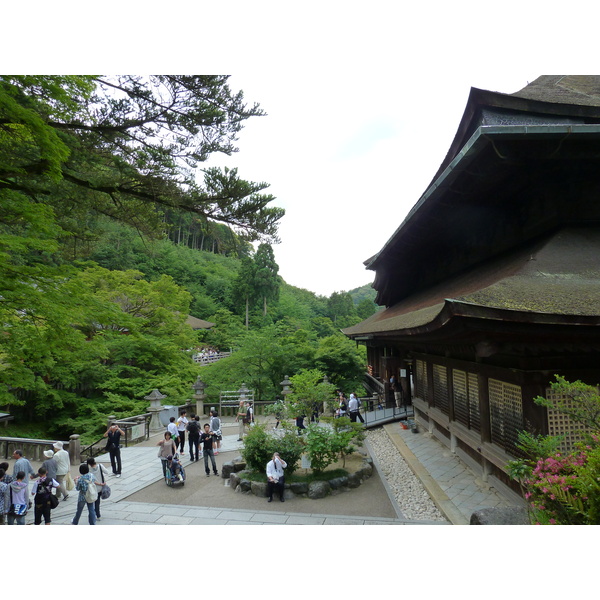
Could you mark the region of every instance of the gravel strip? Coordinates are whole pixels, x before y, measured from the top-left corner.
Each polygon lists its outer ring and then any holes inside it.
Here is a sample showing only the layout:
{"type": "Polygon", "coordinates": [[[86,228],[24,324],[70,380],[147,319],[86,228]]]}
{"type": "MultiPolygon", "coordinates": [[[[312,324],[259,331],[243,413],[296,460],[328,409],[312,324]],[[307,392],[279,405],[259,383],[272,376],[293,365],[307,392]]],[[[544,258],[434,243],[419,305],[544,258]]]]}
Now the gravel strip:
{"type": "Polygon", "coordinates": [[[446,521],[431,499],[418,478],[414,474],[400,453],[394,445],[384,429],[380,428],[367,431],[367,439],[371,449],[377,460],[381,471],[380,475],[385,478],[392,493],[400,509],[407,519],[414,520],[446,521]]]}

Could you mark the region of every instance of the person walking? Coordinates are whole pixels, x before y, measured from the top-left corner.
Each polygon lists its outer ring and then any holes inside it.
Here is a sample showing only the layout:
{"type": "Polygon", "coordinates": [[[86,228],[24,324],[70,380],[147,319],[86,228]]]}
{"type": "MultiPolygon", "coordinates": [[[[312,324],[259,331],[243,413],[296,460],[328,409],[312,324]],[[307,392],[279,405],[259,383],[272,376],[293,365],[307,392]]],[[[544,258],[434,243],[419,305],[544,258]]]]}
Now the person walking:
{"type": "Polygon", "coordinates": [[[114,422],[107,430],[103,436],[109,438],[105,449],[109,452],[113,476],[121,477],[122,466],[121,462],[120,443],[120,437],[126,433],[114,422]]]}
{"type": "Polygon", "coordinates": [[[208,423],[204,425],[204,431],[200,437],[200,443],[203,444],[203,449],[204,461],[206,476],[210,477],[210,470],[208,464],[209,456],[211,461],[214,475],[219,475],[216,465],[213,449],[214,433],[210,430],[210,426],[208,423]]]}
{"type": "Polygon", "coordinates": [[[95,502],[98,493],[94,477],[89,471],[88,463],[80,464],[79,471],[80,475],[75,480],[75,489],[79,491],[76,514],[72,521],[72,525],[78,525],[83,510],[87,505],[88,513],[88,523],[95,526],[96,522],[95,502]]]}
{"type": "Polygon", "coordinates": [[[196,417],[192,415],[192,417],[186,428],[188,435],[188,440],[190,456],[190,460],[194,462],[198,461],[199,457],[200,426],[198,421],[194,418],[196,417]]]}
{"type": "Polygon", "coordinates": [[[59,484],[56,494],[59,499],[62,495],[63,501],[69,497],[65,481],[68,473],[70,472],[70,458],[68,452],[63,447],[63,442],[58,441],[53,444],[54,451],[54,455],[53,457],[57,464],[56,480],[59,484]]]}
{"type": "Polygon", "coordinates": [[[177,451],[177,447],[171,436],[171,432],[167,431],[164,434],[164,439],[159,441],[156,445],[160,447],[158,454],[162,464],[163,477],[166,477],[167,460],[169,456],[175,455],[177,451]]]}
{"type": "Polygon", "coordinates": [[[42,466],[38,471],[39,478],[35,480],[32,490],[32,494],[34,497],[34,525],[41,525],[43,517],[45,525],[51,525],[51,497],[54,489],[59,487],[58,482],[47,475],[46,469],[42,466]]]}
{"type": "Polygon", "coordinates": [[[101,463],[97,463],[93,457],[89,457],[86,461],[88,465],[90,474],[92,474],[94,478],[96,486],[98,486],[98,496],[94,503],[94,507],[97,521],[101,519],[100,505],[101,501],[101,491],[104,486],[106,486],[105,476],[109,474],[109,471],[101,463]]]}
{"type": "Polygon", "coordinates": [[[358,418],[364,425],[364,420],[360,412],[360,402],[358,398],[355,394],[351,393],[348,405],[349,415],[352,422],[356,422],[358,418]]]}
{"type": "Polygon", "coordinates": [[[186,416],[187,412],[183,410],[180,415],[176,422],[178,432],[179,448],[179,453],[182,457],[185,453],[185,446],[186,428],[189,421],[186,416]]]}
{"type": "MultiPolygon", "coordinates": [[[[28,484],[30,479],[34,479],[37,475],[32,466],[29,460],[23,456],[22,450],[16,449],[13,453],[13,459],[15,459],[15,462],[13,466],[13,476],[16,476],[17,473],[22,471],[26,473],[24,481],[28,484]]],[[[26,501],[29,502],[29,497],[26,501]]]]}
{"type": "Polygon", "coordinates": [[[26,480],[26,473],[23,471],[19,471],[9,485],[10,503],[9,511],[7,517],[8,525],[12,525],[16,523],[18,525],[25,525],[25,517],[28,510],[28,495],[27,497],[28,483],[26,480]]]}
{"type": "Polygon", "coordinates": [[[9,483],[5,481],[6,471],[2,468],[0,468],[0,525],[6,524],[7,518],[6,519],[10,506],[10,494],[9,483]]]}
{"type": "Polygon", "coordinates": [[[170,417],[170,420],[168,425],[167,426],[167,431],[171,434],[171,438],[174,442],[177,448],[178,444],[178,440],[179,434],[176,422],[176,418],[174,417],[170,417]]]}
{"type": "Polygon", "coordinates": [[[56,481],[58,465],[54,457],[54,452],[51,450],[47,450],[42,453],[46,459],[41,465],[46,471],[46,475],[48,479],[52,479],[56,481]]]}
{"type": "Polygon", "coordinates": [[[18,472],[22,471],[32,479],[37,476],[29,460],[23,456],[22,450],[16,449],[13,453],[13,458],[15,461],[13,468],[13,476],[15,476],[18,472]]]}
{"type": "Polygon", "coordinates": [[[268,462],[266,467],[267,483],[267,490],[268,502],[271,502],[273,498],[273,493],[276,489],[279,495],[280,501],[284,503],[284,470],[287,466],[287,464],[276,451],[273,456],[271,461],[268,462]]]}
{"type": "Polygon", "coordinates": [[[211,411],[210,426],[210,430],[214,432],[213,447],[213,451],[215,456],[219,454],[219,450],[221,446],[222,435],[221,428],[221,421],[216,410],[211,411]]]}

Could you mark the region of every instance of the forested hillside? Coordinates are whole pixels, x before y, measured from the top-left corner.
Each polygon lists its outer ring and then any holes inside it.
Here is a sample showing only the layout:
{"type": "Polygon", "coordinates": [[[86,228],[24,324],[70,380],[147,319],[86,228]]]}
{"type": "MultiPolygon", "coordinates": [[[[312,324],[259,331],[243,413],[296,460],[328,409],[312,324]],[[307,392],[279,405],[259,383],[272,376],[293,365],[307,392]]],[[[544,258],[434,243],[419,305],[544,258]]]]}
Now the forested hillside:
{"type": "Polygon", "coordinates": [[[258,105],[246,106],[243,93],[230,90],[226,76],[93,77],[89,76],[0,76],[0,357],[0,409],[16,416],[6,434],[64,437],[76,432],[88,438],[100,433],[108,415],[126,416],[146,411],[144,396],[156,388],[166,395],[168,404],[178,404],[191,396],[191,386],[200,372],[211,394],[246,383],[261,398],[275,398],[284,376],[317,368],[338,386],[357,386],[364,368],[364,356],[339,330],[366,317],[376,309],[368,298],[355,304],[347,292],[336,292],[329,299],[288,285],[279,276],[272,249],[284,210],[271,206],[275,199],[264,192],[269,184],[244,181],[234,169],[202,169],[202,164],[214,151],[231,155],[244,120],[264,115],[258,105]],[[200,367],[191,360],[192,350],[205,345],[234,351],[231,357],[209,367],[200,367]],[[186,323],[188,314],[217,324],[209,331],[194,332],[186,323]]]}

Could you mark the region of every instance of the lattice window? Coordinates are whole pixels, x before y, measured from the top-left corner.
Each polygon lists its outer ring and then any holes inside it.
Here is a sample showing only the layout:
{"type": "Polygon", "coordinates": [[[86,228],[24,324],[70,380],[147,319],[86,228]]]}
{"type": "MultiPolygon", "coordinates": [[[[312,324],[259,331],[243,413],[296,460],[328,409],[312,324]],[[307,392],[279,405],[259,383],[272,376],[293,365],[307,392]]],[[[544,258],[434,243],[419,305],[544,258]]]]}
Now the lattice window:
{"type": "Polygon", "coordinates": [[[467,373],[464,371],[453,369],[453,388],[454,410],[454,418],[467,427],[469,427],[469,403],[468,386],[467,373]]]}
{"type": "Polygon", "coordinates": [[[447,374],[447,370],[445,366],[437,364],[433,364],[433,384],[434,406],[440,409],[444,414],[449,414],[448,387],[447,374]]]}
{"type": "Polygon", "coordinates": [[[416,360],[415,373],[416,378],[415,385],[415,389],[417,397],[427,400],[427,394],[428,388],[426,362],[422,360],[416,360]]]}
{"type": "MultiPolygon", "coordinates": [[[[560,446],[560,450],[564,452],[569,452],[573,450],[576,443],[584,440],[584,433],[591,433],[593,430],[581,423],[573,421],[569,416],[554,409],[547,409],[548,427],[548,434],[554,436],[566,436],[560,446]]],[[[549,387],[546,391],[546,398],[550,400],[556,401],[560,400],[567,409],[571,408],[574,399],[561,395],[557,394],[549,387]]]]}
{"type": "Polygon", "coordinates": [[[454,419],[467,427],[476,431],[480,431],[479,391],[477,375],[473,373],[469,373],[465,371],[454,369],[453,374],[454,419]]]}
{"type": "Polygon", "coordinates": [[[523,421],[522,394],[520,386],[503,382],[498,380],[488,379],[489,389],[491,432],[492,442],[503,448],[512,455],[518,456],[522,454],[516,447],[518,433],[524,429],[523,421]]]}
{"type": "Polygon", "coordinates": [[[481,428],[480,408],[479,399],[479,384],[477,375],[473,373],[468,373],[468,386],[469,408],[470,429],[480,432],[481,428]]]}

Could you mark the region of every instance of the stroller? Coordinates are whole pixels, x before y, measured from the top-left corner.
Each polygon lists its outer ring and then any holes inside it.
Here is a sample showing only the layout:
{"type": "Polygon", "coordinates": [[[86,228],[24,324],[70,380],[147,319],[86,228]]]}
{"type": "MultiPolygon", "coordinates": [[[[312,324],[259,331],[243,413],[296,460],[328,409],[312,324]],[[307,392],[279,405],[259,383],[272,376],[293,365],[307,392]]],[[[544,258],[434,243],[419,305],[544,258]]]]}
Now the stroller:
{"type": "Polygon", "coordinates": [[[170,487],[179,484],[184,485],[186,476],[185,475],[185,471],[183,466],[179,460],[178,454],[167,456],[167,461],[165,479],[166,484],[170,487]]]}

